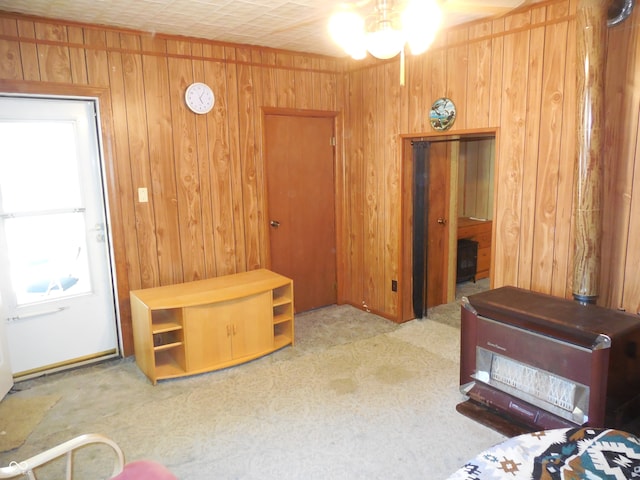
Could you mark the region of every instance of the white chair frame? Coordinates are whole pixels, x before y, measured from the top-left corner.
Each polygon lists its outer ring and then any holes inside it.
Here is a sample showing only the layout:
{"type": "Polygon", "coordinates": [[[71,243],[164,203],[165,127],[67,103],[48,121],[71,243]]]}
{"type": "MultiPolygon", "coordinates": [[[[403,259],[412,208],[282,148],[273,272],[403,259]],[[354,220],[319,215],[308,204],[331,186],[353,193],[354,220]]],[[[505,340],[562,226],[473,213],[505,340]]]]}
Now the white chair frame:
{"type": "Polygon", "coordinates": [[[0,467],[0,479],[8,479],[17,477],[22,475],[31,480],[37,480],[34,469],[62,456],[66,456],[66,480],[72,480],[73,476],[73,455],[74,451],[86,445],[99,443],[108,445],[112,448],[116,456],[113,469],[112,477],[114,477],[122,472],[124,468],[124,456],[122,451],[117,444],[105,436],[98,434],[84,434],[49,449],[25,460],[21,462],[13,461],[6,467],[0,467]]]}

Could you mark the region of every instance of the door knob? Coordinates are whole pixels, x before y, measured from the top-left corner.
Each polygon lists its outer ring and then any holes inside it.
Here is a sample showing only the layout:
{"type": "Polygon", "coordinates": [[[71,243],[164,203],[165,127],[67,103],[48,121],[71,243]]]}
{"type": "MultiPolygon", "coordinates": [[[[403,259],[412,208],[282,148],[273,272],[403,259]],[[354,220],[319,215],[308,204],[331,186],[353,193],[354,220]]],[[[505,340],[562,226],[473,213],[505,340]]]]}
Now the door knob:
{"type": "Polygon", "coordinates": [[[278,228],[280,226],[280,222],[279,221],[271,220],[270,223],[271,226],[275,228],[278,228]]]}
{"type": "Polygon", "coordinates": [[[447,220],[443,218],[438,218],[437,221],[438,224],[445,225],[447,222],[447,220]]]}

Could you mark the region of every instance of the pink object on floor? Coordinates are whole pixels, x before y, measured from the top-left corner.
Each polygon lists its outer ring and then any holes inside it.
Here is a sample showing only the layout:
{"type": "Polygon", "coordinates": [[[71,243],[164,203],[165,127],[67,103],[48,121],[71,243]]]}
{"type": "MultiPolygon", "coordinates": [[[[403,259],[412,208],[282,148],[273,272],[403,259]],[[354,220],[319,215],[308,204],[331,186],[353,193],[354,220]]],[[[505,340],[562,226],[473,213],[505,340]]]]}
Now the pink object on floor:
{"type": "Polygon", "coordinates": [[[113,478],[112,480],[178,480],[167,468],[160,464],[152,461],[140,460],[142,461],[136,461],[126,464],[122,472],[113,478]]]}

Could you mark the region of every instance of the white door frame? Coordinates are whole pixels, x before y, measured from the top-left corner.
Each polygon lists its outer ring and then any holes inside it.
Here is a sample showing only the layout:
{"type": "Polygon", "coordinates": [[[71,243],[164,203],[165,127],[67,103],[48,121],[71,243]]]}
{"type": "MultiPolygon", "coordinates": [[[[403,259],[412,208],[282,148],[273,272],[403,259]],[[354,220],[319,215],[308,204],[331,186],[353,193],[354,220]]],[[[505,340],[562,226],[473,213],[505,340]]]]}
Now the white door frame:
{"type": "MultiPolygon", "coordinates": [[[[95,117],[92,122],[92,126],[96,130],[100,181],[103,193],[102,200],[105,215],[104,232],[106,244],[108,251],[108,266],[111,284],[110,288],[112,293],[116,338],[116,350],[113,354],[74,363],[73,365],[64,365],[46,370],[47,373],[96,362],[109,358],[120,357],[123,351],[123,344],[118,297],[115,258],[112,239],[111,217],[109,207],[108,187],[106,181],[106,173],[107,169],[105,163],[102,126],[100,118],[100,96],[59,95],[20,93],[0,92],[0,96],[36,99],[69,100],[78,100],[92,102],[95,110],[95,117]]],[[[5,332],[5,325],[0,326],[0,334],[3,340],[0,344],[0,361],[3,357],[3,352],[6,352],[7,336],[5,332]]],[[[26,376],[19,377],[21,380],[40,375],[46,372],[42,371],[26,376]]],[[[2,386],[2,378],[0,378],[0,399],[2,386]]],[[[3,306],[0,305],[0,312],[3,306]]]]}
{"type": "MultiPolygon", "coordinates": [[[[6,394],[10,391],[14,383],[8,352],[8,342],[5,325],[4,321],[0,321],[0,400],[2,400],[6,394]]],[[[2,300],[0,297],[0,318],[4,318],[2,304],[2,300]]]]}

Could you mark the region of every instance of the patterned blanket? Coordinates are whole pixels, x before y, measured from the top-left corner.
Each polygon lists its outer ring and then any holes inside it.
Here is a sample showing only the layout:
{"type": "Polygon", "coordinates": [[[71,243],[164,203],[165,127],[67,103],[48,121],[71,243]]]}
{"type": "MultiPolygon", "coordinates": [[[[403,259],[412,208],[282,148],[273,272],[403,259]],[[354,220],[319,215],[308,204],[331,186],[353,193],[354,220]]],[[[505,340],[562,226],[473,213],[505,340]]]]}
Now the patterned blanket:
{"type": "Polygon", "coordinates": [[[640,439],[633,435],[624,431],[609,429],[599,429],[586,427],[550,430],[516,436],[481,453],[452,475],[448,480],[500,480],[505,479],[518,480],[522,479],[561,480],[609,480],[640,479],[640,439]]]}

